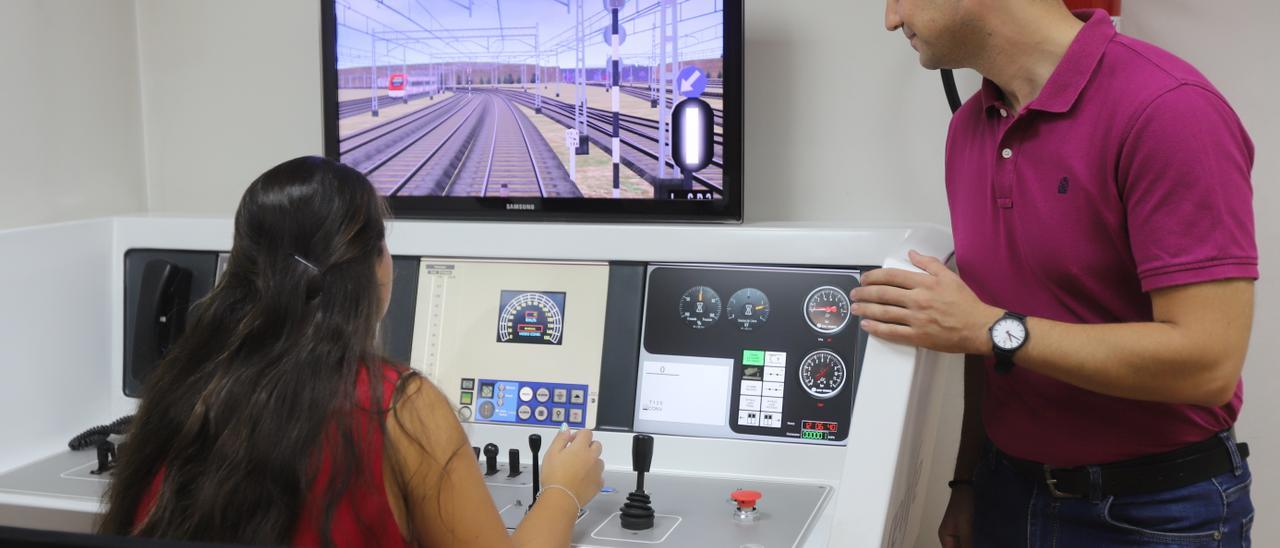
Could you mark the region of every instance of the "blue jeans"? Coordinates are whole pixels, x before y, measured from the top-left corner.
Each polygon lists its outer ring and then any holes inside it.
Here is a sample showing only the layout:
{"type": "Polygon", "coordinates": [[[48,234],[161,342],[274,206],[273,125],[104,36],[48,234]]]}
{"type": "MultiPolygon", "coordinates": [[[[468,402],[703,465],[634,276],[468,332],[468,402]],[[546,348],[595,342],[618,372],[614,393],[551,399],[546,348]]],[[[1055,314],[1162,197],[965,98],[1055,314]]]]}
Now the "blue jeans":
{"type": "MultiPolygon", "coordinates": [[[[1192,546],[1246,548],[1250,546],[1250,530],[1254,514],[1250,493],[1251,475],[1246,462],[1237,454],[1232,443],[1235,470],[1192,485],[1159,493],[1131,496],[1099,496],[1080,498],[1054,498],[1044,481],[1029,478],[1012,467],[1002,453],[988,448],[974,475],[975,502],[974,545],[980,547],[1074,548],[1079,547],[1179,547],[1192,546]]],[[[1231,440],[1222,434],[1224,443],[1231,440]]]]}

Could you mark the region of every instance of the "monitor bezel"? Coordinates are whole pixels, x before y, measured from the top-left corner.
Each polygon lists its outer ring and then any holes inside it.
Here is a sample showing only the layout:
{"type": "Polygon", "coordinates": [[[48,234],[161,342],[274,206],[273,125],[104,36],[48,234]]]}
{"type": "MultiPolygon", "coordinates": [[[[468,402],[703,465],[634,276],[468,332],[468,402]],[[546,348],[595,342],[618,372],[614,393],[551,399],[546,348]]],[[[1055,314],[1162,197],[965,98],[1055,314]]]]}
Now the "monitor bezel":
{"type": "MultiPolygon", "coordinates": [[[[620,199],[470,198],[448,197],[390,197],[387,201],[394,215],[403,219],[435,219],[523,221],[587,221],[740,223],[743,219],[744,93],[744,0],[725,0],[724,5],[724,136],[723,153],[724,199],[707,201],[620,199]]],[[[336,48],[337,28],[335,0],[320,0],[322,25],[321,40],[322,53],[324,148],[326,157],[339,160],[339,150],[336,48]]]]}

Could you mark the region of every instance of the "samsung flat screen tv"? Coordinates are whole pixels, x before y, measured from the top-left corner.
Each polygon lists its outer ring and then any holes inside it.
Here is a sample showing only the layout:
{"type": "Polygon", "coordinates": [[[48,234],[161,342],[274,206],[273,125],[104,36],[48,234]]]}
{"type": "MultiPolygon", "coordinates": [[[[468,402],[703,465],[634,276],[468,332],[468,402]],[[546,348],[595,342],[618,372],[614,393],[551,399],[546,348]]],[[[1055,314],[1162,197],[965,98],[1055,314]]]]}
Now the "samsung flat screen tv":
{"type": "Polygon", "coordinates": [[[737,222],[743,217],[743,0],[321,0],[326,155],[365,173],[401,218],[463,218],[517,220],[583,220],[737,222]]]}

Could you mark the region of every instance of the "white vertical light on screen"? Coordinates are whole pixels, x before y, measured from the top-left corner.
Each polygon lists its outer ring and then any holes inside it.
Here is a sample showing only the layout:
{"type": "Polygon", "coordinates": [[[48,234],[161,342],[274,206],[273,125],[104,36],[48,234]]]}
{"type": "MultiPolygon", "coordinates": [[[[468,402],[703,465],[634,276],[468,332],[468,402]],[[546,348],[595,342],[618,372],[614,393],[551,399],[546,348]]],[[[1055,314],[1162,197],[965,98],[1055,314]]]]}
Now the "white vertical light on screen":
{"type": "Polygon", "coordinates": [[[681,123],[681,142],[683,149],[683,157],[688,161],[694,161],[703,157],[703,140],[700,132],[704,125],[705,121],[700,119],[702,115],[701,109],[687,108],[676,110],[682,118],[681,123]],[[690,119],[695,116],[699,119],[690,119]]]}

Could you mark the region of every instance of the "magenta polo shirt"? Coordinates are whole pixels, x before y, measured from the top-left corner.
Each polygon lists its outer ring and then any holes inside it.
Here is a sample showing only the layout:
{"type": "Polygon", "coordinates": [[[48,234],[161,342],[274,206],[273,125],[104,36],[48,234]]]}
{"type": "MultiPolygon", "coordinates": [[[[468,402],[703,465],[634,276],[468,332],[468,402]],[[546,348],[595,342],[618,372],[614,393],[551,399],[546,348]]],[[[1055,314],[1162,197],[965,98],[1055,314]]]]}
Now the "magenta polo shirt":
{"type": "MultiPolygon", "coordinates": [[[[1258,276],[1250,175],[1254,148],[1239,119],[1220,93],[1191,65],[1151,45],[1116,33],[1106,13],[1086,10],[1076,15],[1086,22],[1040,94],[1016,117],[1008,111],[998,88],[988,80],[952,119],[947,143],[946,178],[959,274],[985,303],[1028,315],[1070,323],[1151,322],[1151,291],[1178,285],[1258,276]]],[[[1104,463],[1168,451],[1206,438],[1233,425],[1242,404],[1242,383],[1229,404],[1217,408],[1136,401],[1094,393],[1017,366],[1006,376],[987,368],[983,415],[988,436],[1001,450],[1016,457],[1061,466],[1104,463]]]]}

